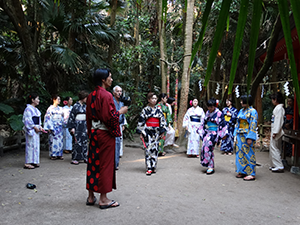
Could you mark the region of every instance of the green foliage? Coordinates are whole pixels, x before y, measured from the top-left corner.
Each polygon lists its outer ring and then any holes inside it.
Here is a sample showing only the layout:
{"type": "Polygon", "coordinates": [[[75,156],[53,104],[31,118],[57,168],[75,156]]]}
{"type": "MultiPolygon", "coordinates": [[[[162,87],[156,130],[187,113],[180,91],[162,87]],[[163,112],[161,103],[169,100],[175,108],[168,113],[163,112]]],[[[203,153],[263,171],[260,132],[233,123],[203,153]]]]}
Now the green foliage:
{"type": "Polygon", "coordinates": [[[22,121],[22,119],[23,115],[21,114],[17,115],[12,115],[8,120],[8,122],[11,128],[15,131],[21,131],[24,125],[22,121]]]}
{"type": "Polygon", "coordinates": [[[0,104],[0,111],[1,111],[5,114],[7,115],[14,112],[14,110],[11,106],[1,103],[0,104]]]}

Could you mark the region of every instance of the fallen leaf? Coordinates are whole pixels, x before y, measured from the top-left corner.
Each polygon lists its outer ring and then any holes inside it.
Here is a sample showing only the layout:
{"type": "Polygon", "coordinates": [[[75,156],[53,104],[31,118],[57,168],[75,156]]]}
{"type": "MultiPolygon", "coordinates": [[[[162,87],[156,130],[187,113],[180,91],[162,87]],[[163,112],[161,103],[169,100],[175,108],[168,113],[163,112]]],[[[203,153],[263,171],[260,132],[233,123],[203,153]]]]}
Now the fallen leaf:
{"type": "Polygon", "coordinates": [[[29,200],[33,199],[31,198],[33,197],[28,197],[29,200]]]}

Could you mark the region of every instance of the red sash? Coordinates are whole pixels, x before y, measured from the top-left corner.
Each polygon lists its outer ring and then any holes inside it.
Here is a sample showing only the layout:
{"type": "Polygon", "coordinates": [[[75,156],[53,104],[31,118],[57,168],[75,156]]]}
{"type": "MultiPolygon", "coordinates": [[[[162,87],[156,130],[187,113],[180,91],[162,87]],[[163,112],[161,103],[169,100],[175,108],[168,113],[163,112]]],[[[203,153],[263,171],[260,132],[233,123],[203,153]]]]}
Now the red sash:
{"type": "Polygon", "coordinates": [[[147,119],[146,124],[148,127],[159,127],[159,122],[160,122],[159,118],[155,118],[151,117],[152,118],[147,119]]]}
{"type": "Polygon", "coordinates": [[[286,117],[287,120],[289,120],[293,119],[293,115],[287,114],[286,117]]]}

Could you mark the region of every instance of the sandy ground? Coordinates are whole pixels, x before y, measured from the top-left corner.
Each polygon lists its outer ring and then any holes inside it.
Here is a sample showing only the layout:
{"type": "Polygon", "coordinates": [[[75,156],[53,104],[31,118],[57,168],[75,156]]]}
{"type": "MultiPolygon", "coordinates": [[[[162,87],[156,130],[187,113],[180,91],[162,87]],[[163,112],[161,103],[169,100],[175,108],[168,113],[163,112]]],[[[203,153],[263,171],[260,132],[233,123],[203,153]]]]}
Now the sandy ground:
{"type": "Polygon", "coordinates": [[[159,158],[157,173],[150,176],[145,176],[144,152],[139,148],[134,148],[134,145],[142,145],[138,141],[134,143],[124,143],[130,146],[124,148],[124,155],[120,161],[120,168],[117,172],[117,189],[108,195],[111,199],[117,200],[121,207],[102,210],[96,206],[85,206],[87,192],[85,188],[86,172],[86,164],[70,165],[70,155],[64,155],[65,160],[50,160],[45,149],[41,151],[41,167],[33,170],[23,170],[24,158],[24,151],[13,151],[7,152],[0,159],[0,172],[1,176],[0,189],[0,216],[0,224],[116,224],[173,224],[241,224],[245,225],[250,224],[291,224],[300,224],[300,176],[292,174],[287,170],[282,174],[274,174],[269,171],[268,152],[257,152],[257,180],[248,182],[235,178],[235,156],[223,156],[217,147],[215,153],[216,172],[211,176],[206,175],[197,158],[187,158],[184,152],[185,148],[178,148],[175,152],[159,158]],[[25,188],[26,183],[32,183],[37,186],[35,190],[25,188]]]}

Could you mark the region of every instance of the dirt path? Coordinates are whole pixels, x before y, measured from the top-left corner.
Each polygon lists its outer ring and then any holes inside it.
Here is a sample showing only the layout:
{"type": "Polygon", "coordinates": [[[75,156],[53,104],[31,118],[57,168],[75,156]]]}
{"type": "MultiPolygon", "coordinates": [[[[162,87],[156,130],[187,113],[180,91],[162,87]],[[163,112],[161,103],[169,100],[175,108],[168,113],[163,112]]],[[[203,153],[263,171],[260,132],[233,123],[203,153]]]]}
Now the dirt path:
{"type": "MultiPolygon", "coordinates": [[[[120,161],[120,169],[117,173],[117,189],[109,194],[110,198],[116,200],[121,204],[119,208],[101,210],[96,206],[85,206],[87,192],[85,188],[86,170],[86,164],[70,165],[70,155],[65,155],[65,161],[49,160],[47,151],[43,150],[41,154],[41,167],[33,170],[26,170],[22,168],[24,160],[24,152],[14,151],[5,154],[0,160],[0,172],[1,176],[0,189],[0,204],[1,211],[0,224],[121,224],[168,224],[172,225],[191,224],[262,224],[266,225],[287,224],[300,224],[300,176],[292,174],[286,170],[284,174],[274,174],[269,171],[268,152],[257,152],[257,161],[261,166],[257,166],[257,180],[248,182],[235,178],[235,156],[223,156],[217,148],[215,152],[216,173],[210,176],[203,173],[204,169],[199,165],[199,159],[186,157],[182,148],[171,154],[159,158],[157,173],[149,177],[145,175],[144,153],[140,148],[124,147],[124,157],[120,161]],[[24,187],[28,182],[36,184],[36,190],[31,190],[24,187]]],[[[138,141],[135,145],[141,144],[138,141]]]]}

